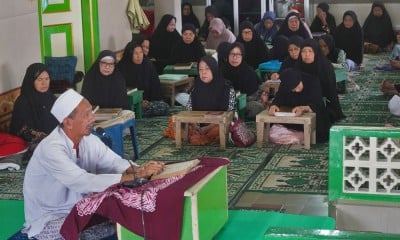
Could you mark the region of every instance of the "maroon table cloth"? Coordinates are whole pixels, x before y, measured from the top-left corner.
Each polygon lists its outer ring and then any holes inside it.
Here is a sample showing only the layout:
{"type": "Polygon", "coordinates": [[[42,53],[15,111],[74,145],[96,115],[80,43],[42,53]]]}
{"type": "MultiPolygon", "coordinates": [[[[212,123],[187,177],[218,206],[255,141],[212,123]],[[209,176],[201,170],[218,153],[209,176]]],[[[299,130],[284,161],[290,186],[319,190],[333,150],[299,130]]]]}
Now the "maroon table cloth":
{"type": "Polygon", "coordinates": [[[78,239],[79,233],[88,227],[102,222],[108,219],[117,222],[131,231],[143,237],[145,233],[147,240],[168,239],[180,239],[181,235],[184,195],[185,190],[192,186],[208,174],[220,166],[229,164],[229,161],[223,158],[210,158],[204,157],[199,159],[201,163],[188,174],[169,178],[152,181],[138,188],[126,188],[119,184],[114,185],[102,192],[89,195],[77,203],[67,217],[60,231],[62,235],[65,239],[78,239]],[[142,222],[142,213],[144,220],[144,225],[142,222]]]}

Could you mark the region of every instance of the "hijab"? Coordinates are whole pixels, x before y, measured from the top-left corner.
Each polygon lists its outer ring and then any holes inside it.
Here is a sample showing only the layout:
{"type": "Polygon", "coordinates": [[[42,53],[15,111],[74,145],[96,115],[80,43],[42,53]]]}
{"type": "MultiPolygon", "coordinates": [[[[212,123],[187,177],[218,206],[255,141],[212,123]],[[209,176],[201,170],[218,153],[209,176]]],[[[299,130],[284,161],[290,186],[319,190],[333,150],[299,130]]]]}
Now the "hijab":
{"type": "Polygon", "coordinates": [[[317,16],[315,16],[315,17],[311,24],[310,29],[313,32],[325,32],[329,34],[334,34],[334,32],[336,28],[336,22],[334,17],[329,11],[329,6],[326,2],[322,2],[317,5],[317,8],[319,8],[324,12],[326,13],[326,17],[327,27],[328,29],[325,28],[323,23],[319,17],[317,16]]]}
{"type": "Polygon", "coordinates": [[[22,83],[20,96],[17,99],[14,106],[10,128],[10,133],[17,135],[20,130],[25,126],[34,130],[48,134],[58,125],[58,121],[56,119],[50,112],[51,108],[55,102],[56,98],[50,90],[50,89],[43,93],[37,91],[34,86],[35,81],[41,73],[45,72],[49,73],[47,66],[41,63],[32,63],[27,69],[22,83]]]}
{"type": "Polygon", "coordinates": [[[200,28],[200,24],[198,19],[196,15],[194,14],[192,5],[190,3],[186,2],[181,4],[182,14],[182,26],[184,26],[186,24],[190,24],[194,25],[195,28],[200,28]],[[184,15],[183,14],[183,9],[186,5],[187,6],[190,8],[190,14],[188,16],[184,15]]]}
{"type": "Polygon", "coordinates": [[[246,20],[240,24],[239,29],[239,33],[236,39],[236,41],[242,43],[244,47],[245,51],[244,59],[253,69],[257,69],[260,63],[262,63],[268,60],[268,50],[264,42],[259,36],[257,32],[255,30],[253,25],[250,21],[246,20]],[[243,39],[242,35],[242,31],[246,29],[249,29],[253,34],[253,36],[251,40],[247,42],[243,39]]]}
{"type": "Polygon", "coordinates": [[[199,38],[206,40],[208,37],[209,33],[209,29],[210,23],[207,19],[207,15],[209,14],[215,17],[219,17],[219,15],[218,11],[216,7],[212,5],[205,7],[205,19],[200,29],[199,30],[199,34],[198,32],[199,38]]]}
{"type": "MultiPolygon", "coordinates": [[[[301,48],[302,44],[304,40],[303,38],[297,35],[293,35],[295,36],[291,36],[288,40],[288,42],[286,50],[287,56],[285,60],[282,63],[280,70],[281,71],[287,68],[291,68],[295,67],[296,63],[297,63],[298,59],[293,59],[288,52],[289,45],[294,45],[300,48],[301,48]]],[[[300,54],[299,57],[300,59],[300,54]]]]}
{"type": "Polygon", "coordinates": [[[118,68],[124,77],[127,88],[136,88],[143,91],[143,100],[152,101],[157,101],[162,99],[160,81],[157,73],[152,63],[148,57],[144,56],[141,64],[136,64],[132,62],[132,58],[135,47],[136,48],[142,47],[139,44],[134,42],[131,42],[126,45],[123,56],[121,60],[117,65],[118,68]]]}
{"type": "MultiPolygon", "coordinates": [[[[252,67],[247,64],[243,57],[240,65],[236,66],[232,66],[228,60],[225,66],[222,71],[224,78],[230,81],[236,91],[240,91],[242,93],[246,93],[248,96],[254,94],[258,89],[258,85],[259,81],[257,76],[255,72],[252,67]]],[[[234,42],[236,43],[231,44],[228,53],[228,59],[229,57],[229,53],[235,48],[239,48],[243,56],[246,51],[244,48],[243,44],[239,42],[234,42]]]]}
{"type": "Polygon", "coordinates": [[[292,11],[287,14],[287,15],[276,35],[276,36],[283,35],[287,36],[288,38],[294,35],[298,35],[304,38],[304,39],[308,39],[311,38],[311,35],[309,31],[305,26],[305,23],[301,20],[300,15],[297,11],[292,11]],[[293,31],[289,29],[288,24],[289,20],[293,18],[297,18],[299,20],[300,24],[299,23],[299,28],[297,31],[293,31]]]}
{"type": "Polygon", "coordinates": [[[216,61],[213,57],[209,56],[205,56],[200,59],[199,63],[203,61],[207,64],[211,71],[213,76],[213,80],[208,83],[204,83],[200,78],[200,74],[196,78],[192,90],[190,94],[192,105],[192,110],[196,111],[200,110],[219,111],[228,111],[230,91],[231,86],[223,77],[219,69],[218,65],[216,61]]]}
{"type": "Polygon", "coordinates": [[[281,82],[279,89],[274,98],[272,104],[279,107],[284,106],[292,108],[298,106],[309,106],[316,115],[316,136],[318,142],[323,142],[329,139],[329,130],[331,126],[331,122],[329,118],[328,112],[324,105],[320,89],[321,89],[319,81],[315,81],[310,75],[300,72],[292,68],[289,68],[282,71],[280,75],[281,82]],[[302,92],[293,92],[293,89],[297,87],[300,82],[304,83],[302,92]]]}
{"type": "Polygon", "coordinates": [[[306,47],[311,47],[315,55],[313,63],[305,63],[301,56],[301,52],[298,60],[296,66],[296,68],[302,72],[302,74],[306,76],[314,81],[318,81],[320,83],[321,91],[322,96],[326,98],[327,104],[327,108],[329,109],[331,122],[335,122],[345,117],[343,113],[340,105],[337,91],[336,86],[336,80],[335,73],[333,67],[331,63],[321,52],[317,42],[313,39],[305,39],[302,44],[301,49],[302,50],[306,47]]]}
{"type": "Polygon", "coordinates": [[[258,33],[261,39],[265,42],[271,42],[272,40],[275,36],[278,30],[277,24],[275,24],[275,19],[276,17],[274,12],[272,11],[267,11],[269,12],[265,12],[260,22],[256,24],[255,29],[258,33]],[[272,27],[269,29],[266,28],[264,24],[264,22],[267,20],[271,20],[273,23],[272,27]]]}
{"type": "Polygon", "coordinates": [[[112,58],[115,64],[116,60],[116,56],[112,51],[108,50],[102,50],[99,54],[96,60],[86,74],[82,87],[82,95],[93,105],[98,105],[102,108],[118,108],[129,109],[128,97],[125,85],[125,80],[119,69],[115,66],[111,75],[105,76],[100,72],[100,65],[103,58],[112,58]]]}
{"type": "Polygon", "coordinates": [[[210,23],[210,28],[209,26],[210,31],[214,31],[218,32],[219,36],[215,37],[211,34],[208,36],[206,44],[206,48],[217,49],[218,45],[222,42],[228,42],[232,43],[237,39],[234,35],[230,30],[226,29],[224,22],[219,18],[214,18],[210,23]]]}
{"type": "Polygon", "coordinates": [[[346,16],[350,16],[353,20],[354,24],[351,28],[346,28],[342,22],[337,28],[334,36],[336,47],[343,49],[346,54],[346,57],[352,60],[357,64],[361,64],[363,60],[363,31],[359,23],[356,15],[354,11],[348,10],[343,15],[343,21],[346,16]]]}
{"type": "Polygon", "coordinates": [[[154,32],[151,38],[150,50],[149,55],[157,59],[157,60],[162,59],[167,59],[170,57],[171,49],[181,38],[180,34],[178,33],[176,29],[172,32],[168,32],[166,28],[173,18],[176,22],[176,18],[174,16],[169,14],[165,14],[161,19],[154,32]]]}
{"type": "Polygon", "coordinates": [[[288,57],[288,47],[289,41],[288,37],[287,37],[283,35],[278,35],[280,36],[275,37],[272,42],[273,48],[269,51],[271,51],[271,58],[273,59],[277,59],[282,62],[283,61],[288,57]]]}
{"type": "Polygon", "coordinates": [[[369,14],[364,22],[363,26],[364,36],[364,40],[378,45],[382,48],[384,48],[392,42],[394,41],[395,37],[392,24],[391,19],[383,3],[379,2],[374,2],[372,5],[371,10],[369,14]],[[381,8],[383,13],[382,16],[378,17],[373,14],[373,9],[377,7],[381,8]]]}
{"type": "Polygon", "coordinates": [[[176,44],[172,50],[169,63],[171,64],[182,63],[194,62],[198,62],[201,57],[206,55],[204,47],[198,39],[196,35],[196,30],[193,24],[185,24],[182,29],[182,36],[185,31],[191,31],[195,36],[194,40],[190,44],[186,44],[183,40],[183,35],[181,38],[176,44]]]}
{"type": "Polygon", "coordinates": [[[221,69],[222,69],[227,65],[228,59],[229,51],[231,44],[232,43],[226,42],[221,42],[217,49],[218,64],[220,68],[221,69]]]}
{"type": "Polygon", "coordinates": [[[329,53],[326,57],[333,63],[337,63],[339,54],[341,49],[335,47],[335,43],[332,35],[327,34],[320,36],[320,39],[322,39],[328,47],[329,51],[329,53]]]}

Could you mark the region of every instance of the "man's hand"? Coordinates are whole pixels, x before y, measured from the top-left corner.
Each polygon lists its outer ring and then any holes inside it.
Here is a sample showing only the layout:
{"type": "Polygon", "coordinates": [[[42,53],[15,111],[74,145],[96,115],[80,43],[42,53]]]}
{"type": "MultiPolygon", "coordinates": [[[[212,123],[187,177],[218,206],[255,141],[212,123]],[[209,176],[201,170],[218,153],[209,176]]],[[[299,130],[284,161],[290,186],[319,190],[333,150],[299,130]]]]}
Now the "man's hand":
{"type": "Polygon", "coordinates": [[[149,177],[153,175],[156,175],[160,173],[164,170],[165,166],[165,164],[161,162],[157,161],[150,161],[143,164],[135,170],[136,176],[141,178],[145,178],[149,177]]]}

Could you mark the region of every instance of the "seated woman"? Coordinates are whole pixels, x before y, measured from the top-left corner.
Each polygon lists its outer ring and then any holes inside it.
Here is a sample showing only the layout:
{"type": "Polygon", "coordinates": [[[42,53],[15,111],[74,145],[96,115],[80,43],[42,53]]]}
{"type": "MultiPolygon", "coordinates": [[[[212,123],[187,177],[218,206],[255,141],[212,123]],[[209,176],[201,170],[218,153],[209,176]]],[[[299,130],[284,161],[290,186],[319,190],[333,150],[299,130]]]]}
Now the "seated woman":
{"type": "Polygon", "coordinates": [[[240,42],[236,42],[231,45],[229,49],[228,60],[226,66],[222,70],[224,78],[232,82],[232,84],[236,92],[237,91],[247,94],[246,117],[250,119],[255,119],[256,115],[265,109],[267,102],[261,102],[261,91],[259,91],[259,83],[260,81],[255,72],[246,62],[243,58],[243,54],[246,52],[243,46],[240,42]]]}
{"type": "Polygon", "coordinates": [[[163,116],[169,114],[169,105],[163,101],[159,77],[151,61],[146,57],[144,55],[142,47],[138,43],[130,42],[125,48],[123,57],[117,66],[121,72],[125,79],[127,88],[136,88],[143,91],[143,100],[142,104],[143,108],[143,116],[147,117],[156,116],[163,116]]]}
{"type": "Polygon", "coordinates": [[[321,51],[323,55],[327,57],[331,62],[334,68],[335,72],[336,79],[338,91],[339,93],[343,93],[346,91],[345,86],[346,88],[345,82],[347,79],[347,68],[345,64],[345,60],[346,56],[345,52],[341,49],[335,47],[335,45],[334,40],[332,36],[328,34],[322,36],[318,39],[318,43],[321,51]]]}
{"type": "MultiPolygon", "coordinates": [[[[302,73],[292,68],[289,68],[282,71],[281,76],[282,81],[270,108],[269,109],[269,115],[275,115],[275,113],[281,111],[285,107],[289,107],[296,116],[300,116],[304,113],[309,112],[316,112],[316,137],[317,142],[324,142],[328,140],[329,136],[329,129],[331,126],[331,122],[328,116],[328,112],[324,105],[320,89],[320,82],[315,80],[312,76],[306,73],[302,73]]],[[[298,130],[297,125],[286,125],[286,127],[298,130]]]]}
{"type": "Polygon", "coordinates": [[[161,19],[154,32],[151,37],[150,44],[149,56],[155,59],[156,69],[158,74],[162,74],[164,68],[167,64],[173,47],[181,38],[180,34],[176,31],[176,18],[169,14],[165,14],[161,19]]]}
{"type": "MultiPolygon", "coordinates": [[[[224,79],[220,71],[216,60],[210,56],[203,56],[198,63],[198,76],[195,80],[192,88],[190,92],[189,100],[186,109],[190,111],[231,111],[235,110],[236,98],[235,91],[230,82],[224,79]]],[[[189,136],[190,134],[190,142],[195,145],[201,145],[219,142],[219,136],[218,125],[214,124],[207,124],[209,125],[191,126],[189,136]]]]}
{"type": "Polygon", "coordinates": [[[275,14],[273,11],[269,11],[265,13],[264,14],[260,22],[256,23],[254,27],[256,31],[259,35],[262,40],[266,43],[271,43],[273,38],[274,38],[279,28],[277,24],[275,24],[275,14]]]}
{"type": "Polygon", "coordinates": [[[258,69],[259,64],[268,61],[269,58],[268,53],[268,49],[264,42],[261,39],[258,34],[255,30],[252,23],[246,20],[240,24],[239,29],[239,34],[236,39],[236,42],[239,42],[243,44],[245,50],[244,55],[244,61],[254,69],[258,69]]]}
{"type": "MultiPolygon", "coordinates": [[[[312,37],[311,33],[306,23],[305,23],[301,20],[300,15],[297,11],[290,11],[285,18],[280,28],[277,33],[275,38],[281,35],[283,35],[289,38],[292,36],[297,35],[303,38],[304,39],[311,39],[312,37]]],[[[274,47],[281,49],[280,45],[281,43],[282,42],[278,41],[273,40],[273,47],[276,48],[274,47]]]]}
{"type": "Polygon", "coordinates": [[[195,33],[198,31],[196,30],[200,28],[200,24],[198,19],[196,15],[194,14],[192,5],[190,3],[186,2],[185,2],[181,4],[182,27],[187,24],[192,24],[195,28],[195,33]]]}
{"type": "Polygon", "coordinates": [[[281,68],[280,68],[279,72],[275,73],[272,73],[270,77],[273,80],[278,80],[280,77],[280,72],[288,68],[294,68],[298,60],[300,53],[300,49],[302,45],[302,43],[304,39],[299,36],[295,35],[291,37],[290,37],[288,41],[288,46],[286,51],[287,51],[289,56],[285,58],[282,62],[281,68]]]}
{"type": "Polygon", "coordinates": [[[343,15],[343,22],[339,24],[336,28],[334,38],[336,47],[344,50],[346,54],[346,63],[350,71],[358,70],[360,65],[363,61],[363,31],[357,19],[357,16],[354,11],[348,10],[343,15]]]}
{"type": "Polygon", "coordinates": [[[391,51],[395,37],[392,24],[391,19],[383,3],[381,2],[374,2],[372,5],[371,10],[369,14],[364,22],[363,26],[364,38],[364,43],[365,53],[375,53],[381,51],[391,51]]]}
{"type": "Polygon", "coordinates": [[[328,59],[324,56],[322,54],[317,43],[315,39],[304,39],[300,52],[300,56],[296,67],[303,75],[313,79],[315,81],[319,81],[320,83],[322,96],[325,100],[326,107],[328,111],[330,120],[333,123],[345,118],[341,108],[336,87],[336,82],[335,73],[332,65],[328,59]]]}
{"type": "Polygon", "coordinates": [[[206,55],[203,45],[201,44],[196,35],[196,30],[193,24],[185,24],[182,29],[182,36],[180,40],[176,43],[172,50],[170,55],[169,64],[183,63],[194,62],[198,62],[200,58],[206,55]]]}
{"type": "Polygon", "coordinates": [[[123,76],[115,66],[116,62],[115,54],[109,50],[101,51],[96,60],[85,76],[82,87],[82,95],[93,105],[97,105],[101,108],[117,108],[130,109],[128,99],[127,92],[125,84],[125,80],[123,76]]]}
{"type": "Polygon", "coordinates": [[[322,2],[317,5],[316,11],[317,13],[314,19],[311,24],[310,29],[313,32],[324,32],[324,33],[333,35],[335,31],[336,27],[336,22],[334,16],[330,13],[329,12],[329,6],[326,2],[322,2]]]}
{"type": "Polygon", "coordinates": [[[209,33],[209,29],[211,20],[217,17],[219,17],[219,15],[218,11],[216,7],[212,5],[205,7],[205,18],[203,23],[199,30],[198,36],[200,41],[206,41],[208,37],[209,33]]]}
{"type": "Polygon", "coordinates": [[[231,43],[235,42],[236,38],[234,34],[229,30],[226,27],[222,19],[218,18],[215,18],[211,20],[209,29],[210,33],[207,38],[206,44],[205,47],[209,49],[217,49],[219,44],[222,42],[227,42],[231,43]]]}
{"type": "Polygon", "coordinates": [[[145,35],[141,34],[134,34],[133,32],[132,36],[132,40],[130,41],[138,43],[142,47],[144,55],[150,59],[153,59],[151,58],[153,57],[149,56],[150,42],[149,38],[145,35]]]}
{"type": "Polygon", "coordinates": [[[35,148],[43,138],[47,136],[58,124],[57,120],[50,112],[51,108],[55,102],[56,98],[49,89],[51,80],[46,65],[39,63],[32,63],[27,69],[22,83],[20,96],[17,99],[14,105],[10,128],[10,133],[24,139],[29,145],[29,149],[24,155],[23,160],[29,160],[35,148]]]}

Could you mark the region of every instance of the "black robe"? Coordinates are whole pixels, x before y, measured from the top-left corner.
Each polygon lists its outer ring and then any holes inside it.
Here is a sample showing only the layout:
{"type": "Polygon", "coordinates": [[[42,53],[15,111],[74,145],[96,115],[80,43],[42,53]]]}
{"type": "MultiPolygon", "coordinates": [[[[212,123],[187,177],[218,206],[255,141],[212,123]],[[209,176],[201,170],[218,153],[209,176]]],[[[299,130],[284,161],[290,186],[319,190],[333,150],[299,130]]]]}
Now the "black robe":
{"type": "Polygon", "coordinates": [[[255,30],[253,24],[249,21],[245,21],[240,24],[239,33],[236,39],[237,42],[241,42],[244,46],[245,51],[244,54],[244,59],[248,65],[249,65],[254,69],[258,69],[259,64],[268,61],[269,58],[268,53],[268,49],[264,42],[260,37],[258,33],[255,30]],[[253,32],[253,36],[251,40],[252,41],[245,42],[242,36],[242,32],[244,29],[248,29],[252,31],[253,32]]]}
{"type": "Polygon", "coordinates": [[[205,110],[212,111],[227,111],[229,106],[229,101],[231,85],[229,81],[225,80],[220,71],[218,65],[216,61],[213,57],[209,56],[204,56],[199,61],[203,61],[207,64],[211,71],[213,76],[213,80],[208,83],[204,83],[200,78],[200,76],[196,77],[195,81],[190,93],[190,99],[192,106],[193,111],[205,110]]]}
{"type": "Polygon", "coordinates": [[[315,75],[314,76],[307,73],[302,73],[292,68],[288,68],[281,72],[281,83],[279,87],[279,90],[276,94],[272,102],[272,105],[288,107],[293,108],[297,106],[309,106],[316,115],[316,132],[317,142],[324,142],[328,140],[329,136],[329,130],[332,124],[329,119],[327,110],[324,105],[320,89],[320,83],[315,75]],[[300,81],[302,82],[304,87],[301,92],[293,92],[292,90],[298,85],[300,81]]]}
{"type": "Polygon", "coordinates": [[[105,76],[100,73],[100,62],[103,57],[107,56],[111,56],[115,59],[115,54],[109,50],[105,50],[100,53],[98,57],[86,74],[83,82],[81,94],[93,105],[97,105],[102,108],[117,108],[130,109],[128,99],[127,92],[125,84],[125,80],[119,69],[115,66],[113,73],[109,76],[105,76]]]}
{"type": "Polygon", "coordinates": [[[20,135],[20,132],[24,126],[28,128],[28,129],[48,134],[58,125],[58,121],[50,112],[56,98],[49,89],[47,92],[41,93],[35,90],[34,86],[34,82],[41,73],[45,71],[49,73],[49,71],[45,65],[41,63],[34,63],[28,67],[22,83],[20,96],[17,99],[14,105],[10,128],[10,132],[11,134],[20,136],[30,143],[32,136],[30,134],[20,135]]]}
{"type": "Polygon", "coordinates": [[[395,36],[392,24],[391,19],[383,3],[374,2],[372,5],[371,10],[363,25],[364,37],[364,41],[379,45],[382,49],[386,47],[395,40],[395,36]],[[383,15],[379,17],[373,16],[373,10],[375,7],[379,7],[383,10],[383,15]]]}
{"type": "Polygon", "coordinates": [[[204,47],[200,42],[196,36],[194,40],[192,43],[188,44],[184,43],[182,39],[182,38],[179,40],[173,48],[170,55],[169,64],[183,63],[194,62],[198,62],[200,58],[206,55],[204,47]]]}
{"type": "Polygon", "coordinates": [[[143,100],[152,101],[159,101],[163,99],[161,90],[160,81],[157,73],[154,67],[152,62],[145,56],[141,64],[134,64],[131,59],[132,59],[133,49],[141,46],[136,43],[131,42],[125,47],[124,54],[121,60],[117,66],[120,71],[124,77],[126,84],[126,88],[136,88],[143,91],[143,100]]]}
{"type": "Polygon", "coordinates": [[[149,56],[155,58],[155,63],[158,74],[162,74],[164,67],[168,64],[168,60],[171,54],[171,50],[175,45],[181,38],[180,34],[178,33],[176,29],[172,32],[168,32],[166,29],[171,20],[176,19],[173,15],[166,14],[161,19],[150,40],[150,45],[149,56]]]}
{"type": "Polygon", "coordinates": [[[343,16],[343,20],[345,16],[349,16],[354,20],[354,25],[350,28],[346,28],[342,22],[336,29],[334,37],[336,47],[344,50],[346,54],[346,58],[350,59],[358,65],[362,63],[363,59],[363,31],[357,19],[356,14],[352,11],[346,11],[343,16]]]}

